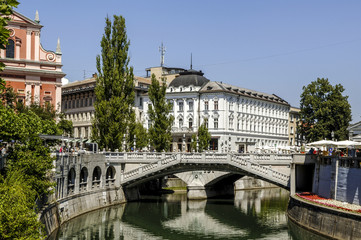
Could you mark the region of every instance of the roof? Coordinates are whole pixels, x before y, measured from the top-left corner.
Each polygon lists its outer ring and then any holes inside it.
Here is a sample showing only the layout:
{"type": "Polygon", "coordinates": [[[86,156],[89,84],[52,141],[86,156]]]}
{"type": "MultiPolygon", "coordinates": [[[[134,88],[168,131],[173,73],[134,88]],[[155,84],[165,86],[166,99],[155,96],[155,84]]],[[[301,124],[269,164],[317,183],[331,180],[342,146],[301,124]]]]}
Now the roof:
{"type": "Polygon", "coordinates": [[[16,20],[12,19],[13,20],[9,21],[9,25],[10,23],[17,24],[22,24],[27,23],[33,25],[33,27],[41,28],[44,27],[37,22],[29,18],[14,10],[13,9],[13,14],[11,14],[23,20],[25,22],[20,22],[16,20]]]}
{"type": "Polygon", "coordinates": [[[95,83],[96,82],[96,78],[95,77],[91,77],[93,78],[90,78],[83,80],[72,82],[69,83],[61,87],[64,89],[65,88],[78,86],[87,84],[91,83],[95,83]]]}
{"type": "Polygon", "coordinates": [[[210,81],[201,88],[200,91],[201,93],[214,92],[226,92],[242,96],[244,96],[258,99],[263,100],[289,105],[289,103],[283,99],[274,94],[269,94],[252,90],[244,88],[238,87],[228,84],[220,82],[216,82],[210,81]]]}
{"type": "Polygon", "coordinates": [[[134,78],[138,81],[138,85],[140,83],[142,83],[150,85],[151,83],[151,79],[142,77],[134,76],[134,78]]]}
{"type": "MultiPolygon", "coordinates": [[[[63,89],[66,88],[79,86],[87,84],[96,83],[96,76],[93,76],[93,77],[83,80],[72,82],[71,82],[67,84],[62,86],[63,89]]],[[[138,82],[138,84],[140,83],[149,84],[150,86],[152,80],[141,77],[135,76],[134,75],[134,80],[135,78],[138,82]]]]}
{"type": "Polygon", "coordinates": [[[169,85],[169,87],[192,86],[198,86],[200,87],[209,82],[210,80],[204,77],[203,78],[204,73],[200,71],[192,70],[193,69],[189,70],[186,70],[183,72],[178,73],[181,74],[173,80],[169,85]]]}

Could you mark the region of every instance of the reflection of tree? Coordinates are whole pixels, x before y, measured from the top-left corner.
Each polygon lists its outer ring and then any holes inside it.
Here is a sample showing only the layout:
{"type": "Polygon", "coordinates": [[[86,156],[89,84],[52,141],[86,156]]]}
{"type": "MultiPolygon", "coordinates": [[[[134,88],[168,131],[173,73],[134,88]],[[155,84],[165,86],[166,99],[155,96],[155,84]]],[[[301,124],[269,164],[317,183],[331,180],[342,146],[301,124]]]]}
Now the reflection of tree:
{"type": "Polygon", "coordinates": [[[245,191],[242,197],[238,196],[235,200],[231,199],[210,199],[206,201],[188,201],[185,195],[169,195],[126,204],[89,213],[65,224],[62,228],[61,239],[67,239],[74,235],[79,239],[112,239],[116,238],[133,239],[207,239],[211,238],[224,239],[283,239],[288,238],[286,219],[280,218],[275,222],[276,216],[284,216],[288,195],[276,189],[268,191],[245,191]],[[260,204],[256,211],[256,201],[260,204]],[[242,210],[245,203],[247,210],[242,210]]]}
{"type": "Polygon", "coordinates": [[[239,209],[246,214],[254,216],[258,218],[262,222],[272,222],[273,224],[282,225],[286,223],[287,219],[284,213],[286,210],[288,199],[289,192],[280,188],[270,188],[268,189],[262,189],[247,191],[237,191],[235,195],[235,206],[239,209]],[[277,199],[277,201],[274,200],[277,199]]]}
{"type": "Polygon", "coordinates": [[[225,237],[236,236],[238,237],[246,235],[246,232],[242,229],[231,227],[225,225],[221,222],[216,219],[214,219],[204,212],[207,200],[202,201],[188,201],[187,211],[183,212],[180,216],[174,219],[163,222],[162,224],[164,227],[180,233],[185,232],[191,233],[200,234],[204,236],[221,236],[225,237]]]}

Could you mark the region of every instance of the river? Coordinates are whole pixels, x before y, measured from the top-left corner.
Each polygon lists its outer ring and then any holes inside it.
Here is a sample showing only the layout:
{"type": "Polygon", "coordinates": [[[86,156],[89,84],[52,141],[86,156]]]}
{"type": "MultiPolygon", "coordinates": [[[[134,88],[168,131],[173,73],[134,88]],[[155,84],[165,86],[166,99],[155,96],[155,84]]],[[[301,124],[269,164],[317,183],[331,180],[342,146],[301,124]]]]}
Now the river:
{"type": "Polygon", "coordinates": [[[324,239],[307,231],[288,221],[286,214],[289,192],[280,188],[238,191],[233,199],[211,199],[200,201],[188,201],[185,193],[146,197],[142,201],[123,204],[102,209],[82,215],[62,225],[58,232],[50,237],[51,240],[82,239],[102,240],[123,239],[135,239],[139,240],[158,239],[272,239],[280,240],[285,239],[300,240],[318,239],[324,239]]]}

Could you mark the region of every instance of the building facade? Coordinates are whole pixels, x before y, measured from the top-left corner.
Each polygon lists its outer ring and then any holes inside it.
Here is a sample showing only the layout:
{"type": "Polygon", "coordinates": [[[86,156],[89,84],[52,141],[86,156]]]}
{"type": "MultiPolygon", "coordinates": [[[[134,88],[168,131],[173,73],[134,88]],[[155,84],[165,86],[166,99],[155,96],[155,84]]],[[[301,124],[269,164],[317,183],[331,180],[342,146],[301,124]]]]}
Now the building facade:
{"type": "Polygon", "coordinates": [[[157,80],[160,81],[161,81],[163,77],[165,79],[167,84],[169,85],[172,81],[174,79],[179,76],[180,73],[185,71],[185,69],[181,68],[167,67],[162,66],[158,67],[151,67],[146,69],[146,77],[144,78],[151,79],[152,74],[154,74],[157,80]]]}
{"type": "MultiPolygon", "coordinates": [[[[213,82],[204,77],[201,71],[190,70],[188,71],[180,72],[180,76],[175,78],[169,85],[167,89],[166,98],[173,103],[173,109],[172,114],[175,119],[172,129],[173,141],[171,151],[192,151],[191,147],[191,135],[197,132],[199,126],[204,123],[207,127],[212,137],[210,144],[210,150],[218,152],[253,152],[258,148],[284,146],[288,145],[288,124],[290,105],[284,100],[278,96],[259,92],[234,86],[220,82],[213,82]]],[[[148,97],[144,95],[144,109],[145,117],[144,127],[149,128],[151,123],[147,115],[148,107],[151,103],[148,97]]]]}
{"type": "Polygon", "coordinates": [[[37,13],[34,21],[15,11],[14,11],[6,28],[10,30],[10,36],[6,49],[0,49],[0,61],[4,63],[6,67],[0,75],[6,82],[7,86],[11,86],[18,95],[17,102],[22,102],[28,105],[33,101],[39,102],[40,104],[49,103],[53,105],[58,110],[61,104],[61,80],[65,75],[62,71],[62,56],[59,39],[56,52],[46,50],[41,46],[40,35],[42,26],[37,13]]]}
{"type": "Polygon", "coordinates": [[[349,131],[349,140],[354,141],[361,142],[361,121],[358,122],[353,124],[350,124],[350,125],[347,130],[349,131]]]}
{"type": "Polygon", "coordinates": [[[302,145],[304,142],[301,135],[299,134],[298,129],[298,124],[300,124],[299,119],[300,121],[300,109],[295,107],[290,107],[289,118],[289,140],[288,145],[291,146],[302,146],[302,145]]]}
{"type": "MultiPolygon", "coordinates": [[[[94,105],[96,98],[94,90],[96,85],[96,73],[91,78],[80,81],[73,82],[65,85],[62,88],[62,112],[64,112],[67,120],[71,120],[73,123],[74,132],[73,133],[75,138],[87,139],[91,139],[92,121],[94,117],[94,111],[95,113],[94,105]]],[[[150,80],[140,77],[134,76],[135,84],[135,99],[134,108],[136,115],[137,120],[141,122],[142,111],[143,105],[143,94],[148,91],[148,88],[150,84],[150,80]]]]}

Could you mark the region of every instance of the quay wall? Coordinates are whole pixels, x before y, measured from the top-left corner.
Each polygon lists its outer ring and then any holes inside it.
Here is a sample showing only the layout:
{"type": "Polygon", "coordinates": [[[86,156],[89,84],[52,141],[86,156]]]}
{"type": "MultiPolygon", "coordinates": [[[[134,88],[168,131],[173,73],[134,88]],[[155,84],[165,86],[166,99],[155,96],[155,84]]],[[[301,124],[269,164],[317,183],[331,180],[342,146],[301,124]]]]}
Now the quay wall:
{"type": "Polygon", "coordinates": [[[295,223],[306,229],[321,235],[334,239],[350,240],[361,239],[361,215],[357,214],[349,213],[339,210],[321,206],[310,203],[296,197],[291,196],[289,202],[287,213],[290,220],[295,223]]]}
{"type": "Polygon", "coordinates": [[[72,195],[68,197],[63,198],[55,202],[44,207],[40,214],[40,221],[44,224],[47,235],[49,235],[53,232],[65,222],[73,218],[88,212],[98,209],[111,206],[113,205],[125,203],[126,201],[123,190],[120,188],[111,188],[107,189],[101,189],[96,191],[86,192],[81,193],[72,195]]]}
{"type": "Polygon", "coordinates": [[[361,167],[360,169],[361,158],[348,158],[328,157],[324,157],[317,162],[314,173],[313,186],[312,191],[322,197],[335,199],[339,201],[346,202],[353,204],[361,205],[361,167]]]}

